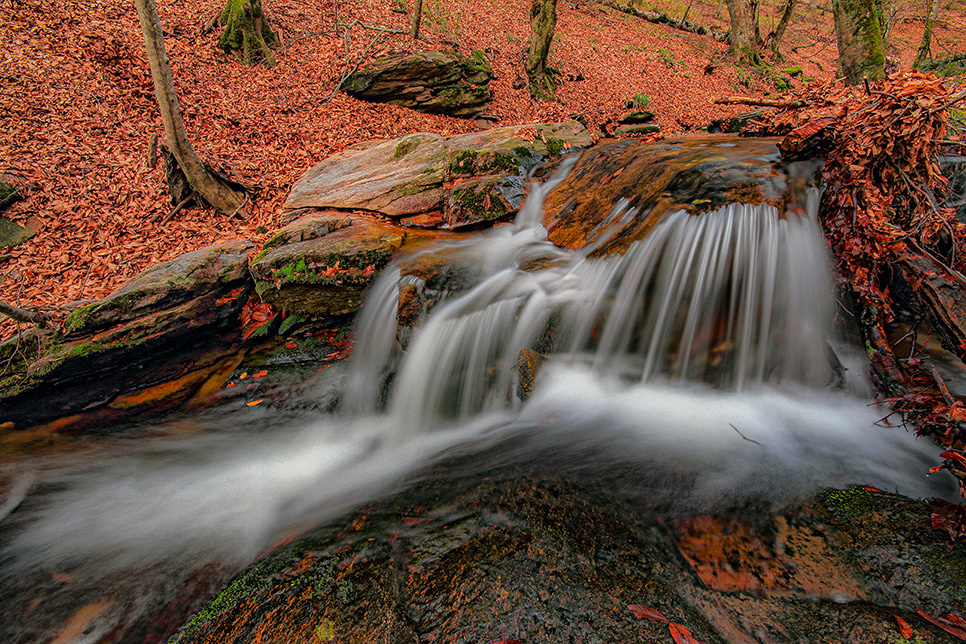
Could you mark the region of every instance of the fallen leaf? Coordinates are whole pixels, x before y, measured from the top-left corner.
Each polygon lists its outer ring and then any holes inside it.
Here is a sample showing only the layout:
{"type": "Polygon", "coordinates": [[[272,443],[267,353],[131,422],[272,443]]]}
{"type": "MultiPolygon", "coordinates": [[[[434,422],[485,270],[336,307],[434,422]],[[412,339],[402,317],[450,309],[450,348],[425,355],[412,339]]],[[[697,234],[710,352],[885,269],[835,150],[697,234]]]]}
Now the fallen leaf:
{"type": "Polygon", "coordinates": [[[247,407],[252,407],[260,404],[263,402],[263,398],[258,400],[252,401],[247,403],[247,407]]]}
{"type": "Polygon", "coordinates": [[[914,634],[912,627],[904,620],[898,616],[894,615],[895,620],[896,619],[900,633],[905,639],[911,639],[914,634]]]}
{"type": "Polygon", "coordinates": [[[668,620],[665,616],[655,609],[641,605],[634,604],[626,607],[637,617],[655,621],[667,622],[668,620]]]}
{"type": "Polygon", "coordinates": [[[917,610],[916,612],[919,616],[957,638],[966,641],[966,631],[963,630],[941,620],[928,615],[921,610],[917,610]]]}
{"type": "Polygon", "coordinates": [[[693,636],[688,629],[678,624],[672,622],[668,624],[670,632],[676,644],[705,644],[693,636]]]}
{"type": "Polygon", "coordinates": [[[966,506],[959,504],[955,504],[938,498],[932,500],[930,504],[932,509],[931,519],[933,529],[947,531],[951,540],[955,540],[966,534],[966,506]]]}

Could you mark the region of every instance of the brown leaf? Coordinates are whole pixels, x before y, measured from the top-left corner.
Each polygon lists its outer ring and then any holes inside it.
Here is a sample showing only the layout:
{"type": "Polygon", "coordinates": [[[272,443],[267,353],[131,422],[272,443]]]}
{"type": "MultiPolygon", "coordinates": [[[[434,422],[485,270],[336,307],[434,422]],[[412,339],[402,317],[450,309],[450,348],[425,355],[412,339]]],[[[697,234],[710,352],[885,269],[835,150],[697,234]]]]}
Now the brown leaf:
{"type": "Polygon", "coordinates": [[[667,622],[668,620],[665,616],[655,609],[641,605],[633,604],[626,607],[637,617],[655,621],[667,622]]]}
{"type": "Polygon", "coordinates": [[[671,622],[669,625],[670,632],[676,644],[705,644],[693,636],[688,629],[681,625],[671,622]]]}
{"type": "Polygon", "coordinates": [[[966,505],[951,503],[942,499],[933,499],[930,504],[933,511],[931,515],[932,527],[937,530],[946,530],[953,541],[966,534],[966,505]]]}
{"type": "Polygon", "coordinates": [[[900,633],[905,639],[911,639],[914,634],[912,627],[904,620],[898,616],[894,615],[895,620],[896,619],[900,633]]]}
{"type": "Polygon", "coordinates": [[[966,631],[956,627],[939,619],[932,617],[920,610],[916,610],[916,614],[938,627],[957,638],[966,641],[966,631]]]}

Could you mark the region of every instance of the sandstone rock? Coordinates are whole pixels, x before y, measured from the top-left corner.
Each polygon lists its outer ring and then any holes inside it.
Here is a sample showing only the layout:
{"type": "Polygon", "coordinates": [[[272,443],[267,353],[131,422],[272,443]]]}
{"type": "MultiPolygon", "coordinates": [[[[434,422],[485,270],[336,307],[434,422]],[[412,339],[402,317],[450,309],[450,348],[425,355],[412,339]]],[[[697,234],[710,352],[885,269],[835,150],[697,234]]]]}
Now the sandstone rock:
{"type": "Polygon", "coordinates": [[[310,170],[296,183],[284,205],[284,209],[317,208],[361,209],[379,212],[394,217],[416,214],[439,208],[442,201],[447,156],[442,136],[426,133],[417,133],[379,144],[364,150],[351,148],[325,159],[310,170]]]}
{"type": "Polygon", "coordinates": [[[492,69],[482,52],[475,52],[467,59],[454,52],[430,51],[413,54],[396,54],[377,58],[373,65],[350,75],[344,86],[345,92],[365,100],[403,105],[423,112],[442,113],[462,117],[473,117],[480,112],[492,96],[492,92],[486,85],[492,77],[492,69]]]}
{"type": "Polygon", "coordinates": [[[0,383],[0,397],[4,410],[4,420],[15,429],[60,417],[59,430],[97,421],[97,410],[120,409],[131,411],[145,407],[170,406],[192,398],[211,379],[221,378],[219,365],[236,350],[233,346],[237,334],[228,331],[237,327],[239,313],[253,287],[246,267],[250,242],[234,241],[213,245],[156,266],[128,281],[112,295],[76,310],[67,317],[62,333],[36,331],[25,341],[16,337],[0,346],[0,357],[7,357],[12,368],[0,383]],[[83,410],[87,416],[70,417],[83,410]]]}
{"type": "Polygon", "coordinates": [[[301,240],[267,248],[251,265],[256,291],[264,302],[286,311],[315,316],[338,315],[354,312],[361,304],[363,292],[376,273],[388,263],[403,241],[402,231],[371,218],[354,216],[341,219],[330,217],[304,218],[283,229],[276,237],[301,240]],[[347,219],[348,225],[340,225],[347,219]]]}
{"type": "Polygon", "coordinates": [[[597,253],[620,252],[633,242],[642,239],[664,214],[679,209],[694,213],[715,209],[732,202],[772,204],[782,210],[785,206],[787,188],[795,181],[805,186],[813,179],[818,164],[812,161],[788,164],[781,159],[775,139],[708,138],[669,139],[644,145],[630,139],[601,142],[584,152],[568,177],[546,196],[543,219],[551,241],[560,246],[577,249],[599,238],[605,229],[614,236],[597,253]],[[641,211],[614,230],[604,225],[619,198],[626,198],[641,211]]]}
{"type": "MultiPolygon", "coordinates": [[[[356,145],[322,161],[304,175],[293,187],[284,205],[286,210],[304,213],[312,209],[357,209],[375,211],[391,217],[406,217],[442,210],[445,202],[452,202],[452,191],[443,183],[455,177],[488,176],[520,176],[541,161],[569,150],[586,147],[593,143],[592,136],[577,122],[566,122],[498,128],[444,139],[434,134],[413,134],[393,140],[356,145]]],[[[508,200],[514,211],[519,205],[519,199],[508,200]]]]}
{"type": "Polygon", "coordinates": [[[518,176],[489,176],[462,182],[453,187],[448,197],[446,211],[446,222],[452,230],[478,228],[513,217],[522,203],[524,195],[523,180],[518,176]]]}
{"type": "Polygon", "coordinates": [[[247,260],[252,244],[246,241],[231,241],[213,245],[154,266],[124,284],[107,298],[75,310],[66,319],[64,325],[65,338],[74,338],[126,322],[162,315],[164,310],[183,305],[201,297],[224,293],[247,282],[247,260]]]}

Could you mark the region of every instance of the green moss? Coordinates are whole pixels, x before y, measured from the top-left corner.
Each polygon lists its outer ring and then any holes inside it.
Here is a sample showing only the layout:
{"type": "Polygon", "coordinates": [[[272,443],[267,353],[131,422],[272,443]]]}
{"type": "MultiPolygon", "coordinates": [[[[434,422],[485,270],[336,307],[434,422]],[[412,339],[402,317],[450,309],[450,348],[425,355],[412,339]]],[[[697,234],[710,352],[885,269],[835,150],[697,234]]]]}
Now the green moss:
{"type": "Polygon", "coordinates": [[[413,138],[406,138],[397,145],[393,155],[394,158],[399,159],[404,157],[419,145],[419,141],[413,138]]]}
{"type": "Polygon", "coordinates": [[[546,142],[548,153],[551,157],[559,156],[563,149],[565,143],[562,139],[550,138],[546,142]]]}
{"type": "Polygon", "coordinates": [[[324,621],[314,629],[314,635],[319,642],[324,644],[331,641],[335,636],[335,626],[333,622],[329,621],[324,621]]]}
{"type": "Polygon", "coordinates": [[[858,487],[854,487],[844,490],[827,490],[821,494],[819,498],[824,505],[836,518],[844,520],[856,519],[880,509],[880,504],[872,492],[858,487]]]}
{"type": "Polygon", "coordinates": [[[473,174],[475,167],[475,162],[478,152],[471,150],[460,151],[450,164],[450,172],[456,175],[473,174]]]}
{"type": "Polygon", "coordinates": [[[64,324],[64,333],[70,335],[82,329],[86,326],[91,314],[98,310],[100,302],[96,302],[81,307],[71,312],[66,318],[64,324]]]}
{"type": "Polygon", "coordinates": [[[781,73],[786,74],[793,77],[802,75],[803,71],[801,66],[795,66],[786,68],[780,70],[781,73]]]}
{"type": "Polygon", "coordinates": [[[5,199],[15,192],[17,192],[15,188],[7,184],[0,182],[0,201],[5,199]]]}

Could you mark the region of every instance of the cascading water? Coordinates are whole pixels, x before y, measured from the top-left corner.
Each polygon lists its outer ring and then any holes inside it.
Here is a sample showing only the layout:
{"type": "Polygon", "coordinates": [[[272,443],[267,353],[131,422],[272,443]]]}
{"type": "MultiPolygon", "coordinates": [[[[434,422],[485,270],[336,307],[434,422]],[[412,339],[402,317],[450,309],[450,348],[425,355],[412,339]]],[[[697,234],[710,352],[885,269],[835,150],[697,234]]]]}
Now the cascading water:
{"type": "MultiPolygon", "coordinates": [[[[160,564],[180,570],[215,560],[241,567],[277,539],[312,526],[388,489],[408,473],[450,449],[473,453],[480,466],[499,456],[527,461],[550,449],[565,449],[575,466],[607,468],[615,459],[649,474],[648,492],[692,509],[754,497],[782,500],[832,485],[868,483],[916,495],[930,493],[919,474],[935,462],[937,450],[898,429],[875,426],[883,412],[868,404],[860,354],[832,338],[833,303],[825,247],[816,217],[817,192],[805,194],[803,210],[734,204],[698,215],[672,211],[622,254],[596,256],[618,229],[640,213],[621,199],[584,249],[574,252],[551,244],[541,223],[542,201],[569,169],[566,162],[553,180],[534,186],[514,225],[429,251],[460,267],[461,282],[445,287],[409,270],[413,257],[389,266],[373,287],[356,325],[357,339],[336,415],[306,414],[274,421],[265,407],[237,410],[193,422],[216,428],[208,433],[148,440],[107,450],[104,455],[45,460],[21,478],[25,503],[0,509],[7,542],[0,548],[0,581],[44,570],[68,571],[98,590],[111,570],[145,570],[160,564]],[[518,357],[525,348],[546,356],[528,400],[518,395],[518,357]],[[401,292],[433,304],[413,323],[400,321],[401,292]],[[510,437],[516,453],[496,455],[510,437]]],[[[25,641],[18,631],[8,641],[25,641]]]]}

